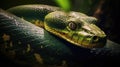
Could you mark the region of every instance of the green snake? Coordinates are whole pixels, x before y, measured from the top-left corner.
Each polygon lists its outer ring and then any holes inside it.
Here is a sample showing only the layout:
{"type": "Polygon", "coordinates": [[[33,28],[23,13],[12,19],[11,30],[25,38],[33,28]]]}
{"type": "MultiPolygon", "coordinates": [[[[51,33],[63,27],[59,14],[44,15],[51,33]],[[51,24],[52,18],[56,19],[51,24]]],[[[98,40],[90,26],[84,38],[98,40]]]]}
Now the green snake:
{"type": "Polygon", "coordinates": [[[61,9],[57,7],[45,5],[21,5],[19,6],[13,7],[5,11],[1,9],[0,10],[0,44],[1,52],[5,53],[8,56],[12,56],[12,58],[18,57],[19,59],[17,60],[22,60],[19,58],[27,58],[27,61],[32,62],[30,61],[36,60],[35,62],[43,64],[43,63],[48,64],[55,64],[60,62],[61,61],[65,62],[63,61],[67,60],[68,57],[73,55],[75,53],[72,53],[71,48],[75,47],[83,49],[82,48],[88,49],[105,47],[106,41],[106,34],[97,26],[95,24],[97,21],[98,20],[94,17],[88,16],[85,14],[79,12],[69,11],[71,12],[66,12],[61,9]]]}
{"type": "Polygon", "coordinates": [[[8,9],[8,11],[20,17],[24,17],[22,18],[27,19],[28,17],[28,21],[30,18],[31,22],[33,20],[40,20],[40,22],[44,22],[45,23],[41,23],[41,27],[42,25],[45,29],[46,30],[55,35],[64,39],[65,40],[78,46],[86,47],[90,48],[102,46],[105,44],[104,41],[106,36],[104,32],[93,23],[98,21],[97,20],[97,19],[93,17],[90,17],[82,13],[75,12],[71,12],[67,13],[62,11],[58,11],[60,10],[59,8],[51,7],[44,5],[38,6],[40,5],[22,5],[24,6],[20,6],[14,7],[10,9],[8,9]]]}

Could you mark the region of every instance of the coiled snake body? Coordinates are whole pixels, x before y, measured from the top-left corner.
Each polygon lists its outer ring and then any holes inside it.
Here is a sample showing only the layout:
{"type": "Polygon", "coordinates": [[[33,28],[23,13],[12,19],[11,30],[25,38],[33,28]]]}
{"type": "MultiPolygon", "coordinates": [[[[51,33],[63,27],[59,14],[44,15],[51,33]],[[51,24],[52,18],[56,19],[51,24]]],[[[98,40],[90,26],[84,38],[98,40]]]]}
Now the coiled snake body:
{"type": "Polygon", "coordinates": [[[26,62],[32,64],[51,64],[64,64],[71,60],[72,62],[74,58],[81,59],[81,60],[86,58],[87,59],[93,56],[94,54],[90,53],[91,49],[96,48],[103,48],[106,43],[106,36],[104,32],[98,27],[93,23],[97,23],[97,19],[93,17],[88,16],[82,13],[72,11],[70,12],[65,12],[62,10],[60,8],[46,5],[20,5],[22,6],[17,6],[9,9],[6,11],[5,11],[1,9],[0,12],[0,46],[1,52],[12,59],[13,59],[16,61],[26,62]],[[82,57],[84,57],[85,58],[80,58],[82,57]]]}

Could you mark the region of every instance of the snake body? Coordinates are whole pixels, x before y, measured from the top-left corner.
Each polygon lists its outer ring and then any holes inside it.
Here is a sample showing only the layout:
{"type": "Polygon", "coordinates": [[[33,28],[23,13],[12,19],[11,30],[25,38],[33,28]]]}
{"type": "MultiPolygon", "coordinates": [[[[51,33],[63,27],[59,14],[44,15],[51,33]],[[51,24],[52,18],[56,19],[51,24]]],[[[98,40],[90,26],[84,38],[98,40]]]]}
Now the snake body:
{"type": "Polygon", "coordinates": [[[97,19],[93,17],[90,17],[82,13],[71,11],[73,12],[65,12],[62,10],[60,8],[46,5],[21,5],[23,6],[19,6],[11,8],[6,11],[0,9],[0,48],[2,53],[9,57],[10,57],[16,61],[20,61],[25,62],[32,64],[57,64],[65,64],[68,62],[72,62],[74,58],[75,59],[79,59],[78,58],[82,59],[82,57],[85,57],[87,59],[91,57],[94,57],[92,53],[90,52],[92,48],[97,48],[104,47],[104,46],[106,42],[106,36],[104,32],[98,27],[93,23],[97,21],[97,19]]]}

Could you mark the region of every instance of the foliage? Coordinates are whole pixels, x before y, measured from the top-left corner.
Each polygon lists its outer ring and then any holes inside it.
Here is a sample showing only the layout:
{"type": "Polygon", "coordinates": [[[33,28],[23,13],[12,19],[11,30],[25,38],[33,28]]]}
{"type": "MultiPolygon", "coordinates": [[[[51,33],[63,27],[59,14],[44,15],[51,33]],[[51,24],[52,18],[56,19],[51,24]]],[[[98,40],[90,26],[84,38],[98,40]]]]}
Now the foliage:
{"type": "Polygon", "coordinates": [[[55,1],[62,9],[66,11],[70,11],[71,5],[70,4],[70,0],[55,0],[55,1]]]}

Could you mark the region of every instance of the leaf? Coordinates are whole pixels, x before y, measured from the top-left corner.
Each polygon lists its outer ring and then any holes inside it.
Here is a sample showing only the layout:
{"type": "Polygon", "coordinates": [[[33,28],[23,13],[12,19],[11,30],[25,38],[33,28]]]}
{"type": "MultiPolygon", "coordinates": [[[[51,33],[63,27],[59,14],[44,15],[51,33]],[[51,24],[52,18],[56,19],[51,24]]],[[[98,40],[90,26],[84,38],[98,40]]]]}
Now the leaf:
{"type": "Polygon", "coordinates": [[[55,0],[55,1],[62,9],[66,11],[70,11],[71,5],[70,4],[70,0],[55,0]]]}

